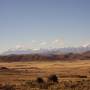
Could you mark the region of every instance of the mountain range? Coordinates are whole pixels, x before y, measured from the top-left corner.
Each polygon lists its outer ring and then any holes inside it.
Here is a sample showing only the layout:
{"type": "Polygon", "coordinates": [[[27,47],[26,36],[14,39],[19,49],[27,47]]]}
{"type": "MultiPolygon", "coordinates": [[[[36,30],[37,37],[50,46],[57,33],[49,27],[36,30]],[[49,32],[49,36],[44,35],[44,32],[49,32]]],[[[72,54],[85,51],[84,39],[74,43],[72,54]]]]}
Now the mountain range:
{"type": "Polygon", "coordinates": [[[52,54],[60,54],[73,53],[82,53],[88,51],[90,51],[90,44],[89,44],[85,46],[75,47],[69,47],[59,48],[45,49],[37,49],[39,50],[31,49],[26,49],[22,48],[14,49],[10,49],[2,53],[2,55],[9,55],[13,54],[17,55],[24,54],[41,54],[45,55],[52,54]]]}
{"type": "Polygon", "coordinates": [[[58,60],[61,61],[65,61],[70,60],[68,61],[83,60],[90,60],[90,45],[82,47],[75,47],[61,48],[46,49],[35,50],[29,49],[22,49],[24,48],[10,50],[10,49],[2,54],[1,56],[0,54],[0,62],[12,62],[27,61],[54,61],[58,60]]]}

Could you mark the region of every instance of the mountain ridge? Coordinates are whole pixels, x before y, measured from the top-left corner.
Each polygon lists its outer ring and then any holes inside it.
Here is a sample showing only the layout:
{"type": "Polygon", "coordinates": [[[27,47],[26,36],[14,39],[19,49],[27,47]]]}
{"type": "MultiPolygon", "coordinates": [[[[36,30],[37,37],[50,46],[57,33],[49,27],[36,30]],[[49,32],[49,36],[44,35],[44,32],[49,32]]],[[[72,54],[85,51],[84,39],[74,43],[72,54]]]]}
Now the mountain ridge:
{"type": "Polygon", "coordinates": [[[71,47],[57,48],[45,49],[41,48],[43,49],[34,50],[36,49],[27,49],[21,48],[23,49],[19,48],[21,49],[10,49],[2,53],[1,55],[7,55],[14,54],[18,55],[23,54],[53,54],[54,53],[59,54],[64,53],[62,54],[67,53],[71,53],[69,52],[76,53],[80,53],[85,52],[90,50],[90,44],[86,46],[75,47],[71,47]]]}
{"type": "Polygon", "coordinates": [[[0,62],[20,62],[35,61],[69,61],[84,60],[90,60],[90,50],[85,52],[79,53],[71,53],[73,52],[67,53],[61,53],[59,54],[55,53],[43,54],[38,54],[40,53],[36,54],[38,53],[30,54],[18,54],[20,55],[17,54],[3,55],[0,56],[0,62]]]}

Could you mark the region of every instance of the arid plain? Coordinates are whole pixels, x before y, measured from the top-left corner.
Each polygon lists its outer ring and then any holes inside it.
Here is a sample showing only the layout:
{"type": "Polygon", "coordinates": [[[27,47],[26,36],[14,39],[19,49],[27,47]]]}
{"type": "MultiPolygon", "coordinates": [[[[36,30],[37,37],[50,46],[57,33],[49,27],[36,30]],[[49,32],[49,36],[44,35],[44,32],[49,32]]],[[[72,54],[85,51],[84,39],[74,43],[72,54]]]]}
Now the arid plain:
{"type": "Polygon", "coordinates": [[[67,61],[58,61],[54,62],[56,61],[50,62],[46,61],[45,63],[45,61],[39,62],[34,61],[30,62],[13,62],[9,63],[5,62],[1,62],[0,65],[1,69],[0,67],[0,83],[14,83],[16,84],[22,82],[26,80],[31,80],[36,78],[37,77],[42,77],[46,78],[51,74],[56,74],[59,78],[60,80],[64,79],[69,80],[69,79],[73,80],[82,79],[84,76],[87,80],[88,79],[90,78],[90,62],[89,60],[85,60],[81,61],[82,60],[79,60],[71,62],[67,61]]]}

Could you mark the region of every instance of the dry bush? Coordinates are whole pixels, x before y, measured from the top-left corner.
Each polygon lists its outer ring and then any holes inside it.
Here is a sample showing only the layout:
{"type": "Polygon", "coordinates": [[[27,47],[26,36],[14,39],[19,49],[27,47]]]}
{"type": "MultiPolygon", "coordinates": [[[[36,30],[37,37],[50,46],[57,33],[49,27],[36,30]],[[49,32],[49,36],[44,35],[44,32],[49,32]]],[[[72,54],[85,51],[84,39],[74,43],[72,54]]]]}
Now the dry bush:
{"type": "Polygon", "coordinates": [[[12,85],[7,84],[3,85],[0,85],[0,90],[90,90],[90,80],[88,79],[89,80],[83,79],[82,80],[80,79],[74,81],[72,80],[73,81],[69,80],[61,80],[59,81],[57,76],[55,75],[51,75],[47,78],[46,82],[43,78],[39,77],[37,77],[36,80],[32,80],[24,81],[26,82],[20,85],[21,86],[16,86],[16,87],[12,85]]]}
{"type": "Polygon", "coordinates": [[[15,85],[12,85],[6,84],[2,86],[1,89],[4,90],[16,90],[15,87],[15,85]]]}
{"type": "Polygon", "coordinates": [[[36,80],[37,83],[41,84],[45,83],[44,82],[43,78],[40,77],[39,76],[36,80]]]}
{"type": "Polygon", "coordinates": [[[0,67],[0,70],[10,70],[6,67],[0,67]]]}
{"type": "Polygon", "coordinates": [[[58,83],[58,77],[55,75],[50,75],[48,78],[48,82],[51,82],[58,83]]]}

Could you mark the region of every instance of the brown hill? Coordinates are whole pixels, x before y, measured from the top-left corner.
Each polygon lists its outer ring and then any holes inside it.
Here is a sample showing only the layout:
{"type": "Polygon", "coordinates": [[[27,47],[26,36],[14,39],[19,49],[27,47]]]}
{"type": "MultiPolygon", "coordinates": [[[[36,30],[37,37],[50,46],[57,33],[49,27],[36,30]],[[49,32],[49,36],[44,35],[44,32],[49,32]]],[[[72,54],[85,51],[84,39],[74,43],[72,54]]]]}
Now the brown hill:
{"type": "Polygon", "coordinates": [[[50,61],[58,60],[62,61],[63,60],[64,61],[69,60],[73,60],[71,61],[76,60],[90,60],[90,51],[86,51],[88,52],[80,53],[74,53],[60,54],[59,55],[55,54],[45,55],[46,56],[38,54],[33,54],[19,55],[10,55],[4,56],[0,56],[0,61],[3,62],[1,61],[6,62],[12,62],[25,61],[36,61],[34,60],[39,61],[47,61],[45,60],[50,61]]]}

